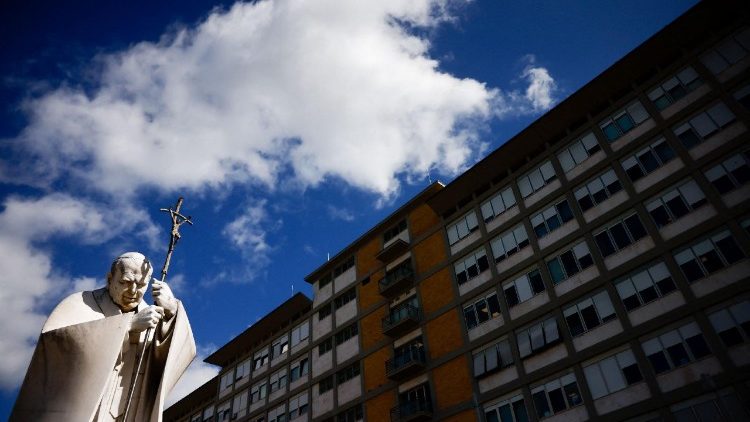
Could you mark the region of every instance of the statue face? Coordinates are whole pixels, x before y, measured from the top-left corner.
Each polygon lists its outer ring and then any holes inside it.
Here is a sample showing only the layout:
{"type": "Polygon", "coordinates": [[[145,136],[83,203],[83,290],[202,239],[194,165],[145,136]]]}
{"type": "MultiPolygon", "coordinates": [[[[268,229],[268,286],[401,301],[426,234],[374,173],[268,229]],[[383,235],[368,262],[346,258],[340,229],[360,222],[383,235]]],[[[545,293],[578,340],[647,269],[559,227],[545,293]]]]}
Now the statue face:
{"type": "Polygon", "coordinates": [[[144,267],[143,262],[133,259],[123,259],[120,264],[116,266],[114,273],[110,274],[108,285],[109,293],[112,299],[119,307],[122,311],[126,312],[135,309],[141,301],[147,290],[150,276],[150,266],[144,267]]]}

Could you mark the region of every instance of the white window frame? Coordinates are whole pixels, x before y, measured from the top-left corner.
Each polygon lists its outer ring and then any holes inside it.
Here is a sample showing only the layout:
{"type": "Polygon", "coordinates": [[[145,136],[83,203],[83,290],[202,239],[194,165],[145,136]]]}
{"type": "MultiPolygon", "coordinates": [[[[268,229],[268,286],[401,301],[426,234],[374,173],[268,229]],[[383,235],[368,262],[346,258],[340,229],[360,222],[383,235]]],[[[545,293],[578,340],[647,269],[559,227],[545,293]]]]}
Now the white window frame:
{"type": "Polygon", "coordinates": [[[614,283],[620,299],[626,311],[630,312],[639,308],[647,304],[660,299],[671,293],[678,291],[673,277],[665,263],[662,261],[657,261],[642,269],[638,270],[619,280],[614,283]],[[638,306],[633,306],[628,305],[628,299],[633,297],[637,298],[638,306]],[[653,299],[648,299],[648,296],[643,292],[652,291],[653,299]],[[665,289],[665,287],[670,287],[670,289],[665,289]],[[664,282],[669,279],[668,283],[664,282]]]}
{"type": "Polygon", "coordinates": [[[529,246],[529,241],[526,229],[523,223],[519,223],[519,224],[495,237],[491,242],[491,246],[495,263],[497,263],[505,259],[529,246]]]}
{"type": "Polygon", "coordinates": [[[583,399],[574,373],[570,372],[562,376],[546,381],[544,384],[531,388],[532,403],[539,419],[546,418],[552,416],[556,413],[552,407],[552,403],[549,394],[559,389],[565,401],[566,408],[558,411],[559,414],[572,408],[583,404],[583,399]],[[542,391],[546,399],[548,409],[550,413],[540,414],[536,406],[536,401],[533,397],[542,391]],[[571,385],[575,385],[575,393],[579,402],[574,402],[565,388],[571,385]]]}
{"type": "Polygon", "coordinates": [[[654,172],[676,158],[676,154],[674,150],[664,137],[660,137],[634,154],[621,160],[621,164],[631,182],[634,182],[654,172]],[[647,156],[648,153],[653,158],[657,165],[649,171],[646,167],[643,157],[647,156]],[[637,167],[640,172],[637,178],[633,178],[630,170],[637,167]],[[668,155],[672,156],[663,157],[659,152],[661,151],[669,151],[668,155]],[[663,144],[667,149],[656,149],[663,144]]]}
{"type": "Polygon", "coordinates": [[[641,103],[637,100],[635,100],[599,123],[600,128],[609,142],[614,142],[646,121],[651,118],[651,117],[641,103]],[[632,124],[631,128],[626,128],[619,122],[622,117],[627,116],[632,124]],[[616,136],[612,139],[607,132],[606,128],[611,125],[616,132],[616,136]]]}
{"type": "Polygon", "coordinates": [[[681,98],[703,85],[703,81],[692,66],[687,66],[679,71],[673,76],[667,79],[658,85],[649,92],[648,97],[657,109],[664,110],[681,98]],[[676,99],[673,93],[675,88],[680,88],[684,91],[684,95],[676,99]],[[662,97],[667,103],[661,101],[662,97]]]}
{"type": "Polygon", "coordinates": [[[594,265],[593,257],[585,239],[581,239],[580,241],[572,245],[557,253],[553,256],[545,260],[551,278],[552,284],[557,285],[563,283],[571,277],[594,265]],[[570,272],[564,264],[562,256],[567,253],[571,254],[575,261],[577,272],[570,272]],[[562,280],[555,280],[554,274],[550,267],[550,262],[557,261],[564,277],[562,280]],[[588,265],[584,266],[582,262],[587,257],[589,258],[584,262],[588,262],[588,265]]]}
{"type": "Polygon", "coordinates": [[[602,149],[596,137],[593,132],[589,132],[571,143],[556,155],[564,173],[567,173],[588,159],[588,158],[602,149]]]}
{"type": "Polygon", "coordinates": [[[478,249],[470,253],[454,264],[454,272],[458,285],[461,285],[482,274],[489,269],[489,259],[487,256],[485,248],[483,246],[478,249]],[[472,276],[470,274],[472,270],[476,272],[476,274],[472,276]],[[461,274],[465,274],[465,279],[462,278],[461,274]]]}
{"type": "Polygon", "coordinates": [[[542,351],[553,345],[562,341],[557,318],[553,316],[535,322],[516,331],[517,343],[521,359],[524,359],[542,351]],[[533,340],[541,335],[542,344],[535,346],[533,340]]]}
{"type": "Polygon", "coordinates": [[[457,243],[468,236],[475,231],[479,229],[479,225],[475,211],[471,210],[459,218],[455,220],[445,228],[451,246],[457,243]]]}
{"type": "Polygon", "coordinates": [[[736,121],[736,116],[725,103],[719,101],[706,109],[693,115],[686,120],[674,126],[673,131],[685,148],[690,149],[702,143],[721,131],[736,121]],[[684,134],[692,134],[692,137],[683,137],[684,134]],[[689,141],[686,145],[687,139],[689,141]]]}
{"type": "Polygon", "coordinates": [[[563,315],[571,337],[577,337],[585,334],[590,331],[607,323],[618,319],[614,306],[606,290],[602,290],[596,293],[576,302],[576,303],[563,309],[563,315]],[[583,312],[590,308],[593,309],[597,319],[596,325],[589,327],[584,316],[583,312]],[[581,332],[575,333],[568,319],[574,316],[576,316],[582,328],[581,332]]]}
{"type": "Polygon", "coordinates": [[[487,223],[517,205],[516,198],[511,186],[506,186],[498,191],[494,196],[482,203],[480,208],[483,219],[487,223]]]}
{"type": "Polygon", "coordinates": [[[596,207],[609,199],[617,193],[623,190],[623,187],[613,168],[609,169],[593,177],[580,186],[573,192],[579,207],[583,213],[596,207]],[[588,198],[591,202],[591,206],[586,207],[581,202],[584,198],[588,198]],[[605,198],[600,200],[595,196],[600,192],[604,192],[605,198]]]}
{"type": "Polygon", "coordinates": [[[529,217],[532,227],[532,229],[539,240],[540,239],[560,228],[568,222],[575,220],[575,217],[572,209],[566,198],[555,200],[554,204],[529,217]],[[568,207],[569,215],[568,213],[567,220],[560,211],[563,203],[568,207]],[[553,219],[556,219],[558,223],[557,227],[553,227],[550,223],[553,219]],[[544,229],[541,233],[537,231],[537,227],[541,227],[544,229]]]}
{"type": "Polygon", "coordinates": [[[584,375],[593,399],[598,399],[644,381],[643,374],[638,365],[635,356],[629,347],[621,352],[605,357],[583,367],[584,375]],[[625,375],[625,369],[635,366],[640,374],[640,380],[629,383],[625,375]]]}
{"type": "Polygon", "coordinates": [[[514,364],[513,356],[511,350],[508,338],[504,337],[481,349],[473,353],[473,377],[480,378],[491,374],[514,364]]]}
{"type": "Polygon", "coordinates": [[[557,179],[557,176],[553,166],[551,160],[547,160],[541,164],[517,179],[516,183],[517,183],[522,198],[526,198],[530,196],[534,193],[540,190],[545,186],[557,179]]]}

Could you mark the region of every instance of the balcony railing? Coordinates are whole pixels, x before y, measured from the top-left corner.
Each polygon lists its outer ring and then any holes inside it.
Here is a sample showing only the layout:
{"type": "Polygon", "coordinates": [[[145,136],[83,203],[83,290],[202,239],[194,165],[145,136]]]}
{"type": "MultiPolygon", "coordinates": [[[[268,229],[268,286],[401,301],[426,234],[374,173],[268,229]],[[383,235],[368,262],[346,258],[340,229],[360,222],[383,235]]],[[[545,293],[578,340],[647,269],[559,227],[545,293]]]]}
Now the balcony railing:
{"type": "Polygon", "coordinates": [[[396,356],[385,363],[386,367],[386,376],[391,379],[398,380],[411,376],[423,369],[426,364],[425,352],[423,346],[408,346],[404,349],[401,349],[396,356]]]}
{"type": "Polygon", "coordinates": [[[433,412],[431,401],[425,398],[421,399],[415,400],[402,403],[391,409],[391,422],[405,422],[425,420],[431,420],[433,412]]]}
{"type": "Polygon", "coordinates": [[[403,303],[391,309],[389,315],[382,319],[382,327],[384,335],[393,336],[397,336],[411,329],[416,328],[421,320],[421,311],[416,307],[408,303],[403,303]]]}
{"type": "Polygon", "coordinates": [[[379,284],[380,288],[380,292],[382,295],[389,296],[394,295],[406,287],[411,285],[414,280],[414,271],[410,265],[401,265],[386,274],[379,284]]]}

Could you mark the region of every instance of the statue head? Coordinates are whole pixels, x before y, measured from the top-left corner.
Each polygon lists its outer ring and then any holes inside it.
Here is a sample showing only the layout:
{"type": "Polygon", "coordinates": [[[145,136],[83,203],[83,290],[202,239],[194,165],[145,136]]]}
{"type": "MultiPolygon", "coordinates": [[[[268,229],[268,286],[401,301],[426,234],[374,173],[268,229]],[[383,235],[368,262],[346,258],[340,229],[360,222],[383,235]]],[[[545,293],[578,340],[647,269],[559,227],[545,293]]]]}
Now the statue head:
{"type": "Polygon", "coordinates": [[[136,308],[143,299],[153,272],[153,267],[147,258],[139,252],[127,252],[116,258],[112,264],[109,272],[107,276],[107,282],[109,294],[114,303],[124,312],[130,311],[136,308]]]}

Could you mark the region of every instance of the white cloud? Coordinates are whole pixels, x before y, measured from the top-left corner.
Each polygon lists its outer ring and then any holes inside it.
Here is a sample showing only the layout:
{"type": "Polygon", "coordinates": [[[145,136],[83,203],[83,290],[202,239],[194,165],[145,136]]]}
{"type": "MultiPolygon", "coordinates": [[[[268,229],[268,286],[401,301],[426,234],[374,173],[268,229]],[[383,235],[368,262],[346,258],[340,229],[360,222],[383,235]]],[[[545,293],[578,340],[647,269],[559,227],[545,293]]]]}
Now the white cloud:
{"type": "Polygon", "coordinates": [[[215,11],[196,27],[167,35],[158,43],[143,42],[117,54],[102,56],[98,86],[89,93],[72,86],[61,87],[25,104],[31,124],[14,141],[32,160],[15,167],[5,162],[4,178],[34,184],[68,177],[104,192],[131,192],[144,185],[162,189],[218,187],[238,182],[262,183],[272,190],[290,170],[294,177],[283,179],[281,185],[312,186],[328,178],[340,178],[352,185],[388,197],[397,192],[401,176],[422,178],[430,169],[449,175],[461,171],[485,147],[479,136],[488,120],[500,114],[524,113],[546,107],[551,79],[543,68],[532,68],[526,76],[530,85],[522,104],[514,100],[516,92],[505,93],[470,78],[460,79],[439,70],[437,61],[431,58],[429,39],[406,29],[406,25],[430,30],[449,20],[449,0],[263,1],[236,4],[227,11],[215,11]]]}
{"type": "Polygon", "coordinates": [[[354,214],[350,210],[343,208],[338,208],[334,206],[329,204],[327,207],[327,211],[330,218],[334,220],[339,220],[347,222],[350,222],[354,220],[354,214]]]}
{"type": "Polygon", "coordinates": [[[73,277],[60,271],[53,263],[51,254],[35,245],[59,236],[73,237],[90,244],[99,244],[107,241],[127,227],[132,228],[144,224],[143,215],[136,212],[122,212],[117,219],[107,218],[107,210],[63,194],[52,194],[44,197],[32,199],[17,197],[6,198],[0,216],[0,284],[0,302],[4,304],[6,318],[0,319],[0,357],[0,388],[12,389],[18,386],[24,375],[42,325],[49,311],[46,307],[60,299],[62,295],[84,288],[90,289],[97,284],[97,279],[85,276],[73,277]]]}
{"type": "Polygon", "coordinates": [[[266,209],[267,200],[258,200],[249,205],[240,208],[241,214],[225,226],[222,233],[243,256],[246,267],[240,274],[233,271],[219,273],[212,279],[208,283],[224,280],[242,282],[252,281],[263,268],[267,266],[270,261],[270,254],[276,249],[269,243],[268,234],[279,230],[283,224],[281,220],[271,218],[266,209]]]}
{"type": "Polygon", "coordinates": [[[526,90],[526,98],[531,104],[535,111],[545,110],[550,108],[554,101],[552,95],[556,87],[555,81],[550,75],[547,69],[540,67],[530,67],[524,70],[523,76],[528,80],[529,84],[526,90]]]}
{"type": "Polygon", "coordinates": [[[183,374],[167,397],[165,404],[165,409],[172,405],[217,375],[219,371],[218,367],[208,364],[203,361],[209,353],[217,348],[211,344],[205,347],[198,346],[197,355],[191,364],[183,374]]]}

